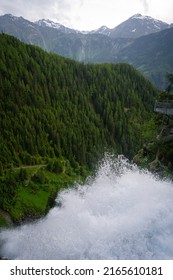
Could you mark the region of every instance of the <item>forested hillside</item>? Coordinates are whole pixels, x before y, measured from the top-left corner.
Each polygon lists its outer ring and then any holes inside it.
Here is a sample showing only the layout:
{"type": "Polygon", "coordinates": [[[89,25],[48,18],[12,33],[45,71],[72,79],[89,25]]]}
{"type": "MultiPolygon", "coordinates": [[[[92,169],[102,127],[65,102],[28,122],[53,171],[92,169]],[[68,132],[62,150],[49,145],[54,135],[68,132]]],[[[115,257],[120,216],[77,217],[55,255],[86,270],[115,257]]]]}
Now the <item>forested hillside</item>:
{"type": "Polygon", "coordinates": [[[63,157],[69,160],[71,166],[75,168],[80,165],[91,168],[105,150],[110,149],[130,157],[138,150],[142,143],[141,134],[142,125],[152,114],[154,99],[158,91],[140,74],[130,66],[126,64],[118,64],[86,65],[66,59],[54,54],[49,54],[37,47],[26,45],[10,36],[1,33],[0,38],[0,160],[2,168],[8,168],[12,165],[15,166],[45,163],[51,158],[58,158],[63,157]]]}

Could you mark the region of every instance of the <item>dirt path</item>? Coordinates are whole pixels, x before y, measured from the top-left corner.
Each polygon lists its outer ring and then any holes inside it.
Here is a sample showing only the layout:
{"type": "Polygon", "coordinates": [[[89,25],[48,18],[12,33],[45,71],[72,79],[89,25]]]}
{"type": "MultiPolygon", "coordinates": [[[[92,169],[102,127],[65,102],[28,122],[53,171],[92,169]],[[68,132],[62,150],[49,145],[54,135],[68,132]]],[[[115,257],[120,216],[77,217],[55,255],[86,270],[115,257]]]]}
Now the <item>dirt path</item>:
{"type": "Polygon", "coordinates": [[[41,167],[45,167],[46,165],[47,164],[42,164],[40,165],[33,165],[23,166],[12,168],[13,170],[26,169],[32,168],[36,168],[40,169],[41,167]]]}

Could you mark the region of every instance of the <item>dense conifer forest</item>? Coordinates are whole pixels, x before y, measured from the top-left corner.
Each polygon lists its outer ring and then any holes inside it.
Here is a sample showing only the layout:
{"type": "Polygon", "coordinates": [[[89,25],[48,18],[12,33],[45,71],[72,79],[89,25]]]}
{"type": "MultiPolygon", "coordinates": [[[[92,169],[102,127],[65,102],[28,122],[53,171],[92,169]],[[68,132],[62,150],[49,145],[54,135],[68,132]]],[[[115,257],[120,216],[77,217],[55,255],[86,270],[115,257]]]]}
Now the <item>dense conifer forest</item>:
{"type": "Polygon", "coordinates": [[[153,109],[153,104],[157,91],[145,78],[129,65],[123,64],[115,64],[86,65],[66,59],[54,54],[49,54],[37,47],[26,45],[10,36],[1,33],[0,38],[0,162],[4,169],[11,166],[30,165],[47,162],[51,158],[65,157],[74,168],[79,165],[91,168],[105,150],[112,149],[117,153],[122,153],[130,158],[142,144],[141,134],[142,124],[149,119],[153,109]]]}
{"type": "Polygon", "coordinates": [[[52,205],[57,193],[60,189],[68,186],[76,180],[83,180],[94,168],[98,161],[107,151],[124,155],[131,158],[141,146],[145,139],[143,131],[146,124],[153,114],[154,99],[158,93],[156,88],[137,71],[133,67],[126,64],[100,64],[96,65],[79,63],[57,55],[48,53],[35,46],[27,45],[8,35],[0,34],[0,41],[0,225],[4,226],[8,221],[1,210],[8,214],[17,223],[28,218],[43,215],[52,205]]]}

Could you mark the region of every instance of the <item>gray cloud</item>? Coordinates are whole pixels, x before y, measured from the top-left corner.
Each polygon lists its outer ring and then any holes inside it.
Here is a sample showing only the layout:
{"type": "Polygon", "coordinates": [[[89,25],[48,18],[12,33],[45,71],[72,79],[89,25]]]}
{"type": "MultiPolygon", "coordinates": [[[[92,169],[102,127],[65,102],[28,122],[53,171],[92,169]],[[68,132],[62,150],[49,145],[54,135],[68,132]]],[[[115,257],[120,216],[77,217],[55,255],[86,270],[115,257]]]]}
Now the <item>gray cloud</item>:
{"type": "Polygon", "coordinates": [[[24,14],[31,18],[35,17],[40,18],[40,16],[44,16],[43,15],[48,17],[53,14],[59,16],[62,14],[68,14],[74,7],[81,6],[83,2],[83,0],[72,0],[74,1],[68,0],[48,0],[50,1],[44,0],[32,0],[28,1],[22,0],[15,0],[11,1],[5,0],[1,0],[0,10],[1,14],[4,13],[11,13],[15,15],[20,15],[24,14]]]}
{"type": "Polygon", "coordinates": [[[73,27],[74,23],[79,20],[80,22],[80,13],[79,11],[85,0],[48,0],[32,0],[28,1],[22,0],[12,0],[14,1],[6,0],[1,0],[0,11],[1,16],[3,14],[10,13],[16,16],[22,16],[27,19],[33,21],[44,18],[47,19],[51,19],[57,22],[59,22],[65,25],[70,27],[71,26],[73,27]]]}
{"type": "Polygon", "coordinates": [[[106,25],[112,27],[114,27],[129,17],[138,12],[138,8],[143,13],[165,21],[167,22],[167,18],[171,22],[172,17],[172,13],[171,13],[173,5],[172,0],[159,1],[157,0],[135,0],[131,1],[127,0],[122,0],[122,5],[120,5],[120,2],[115,0],[44,0],[0,0],[0,15],[10,13],[16,16],[21,16],[31,21],[33,21],[44,18],[54,20],[52,21],[58,22],[66,26],[82,30],[90,30],[98,27],[102,25],[106,25]]]}

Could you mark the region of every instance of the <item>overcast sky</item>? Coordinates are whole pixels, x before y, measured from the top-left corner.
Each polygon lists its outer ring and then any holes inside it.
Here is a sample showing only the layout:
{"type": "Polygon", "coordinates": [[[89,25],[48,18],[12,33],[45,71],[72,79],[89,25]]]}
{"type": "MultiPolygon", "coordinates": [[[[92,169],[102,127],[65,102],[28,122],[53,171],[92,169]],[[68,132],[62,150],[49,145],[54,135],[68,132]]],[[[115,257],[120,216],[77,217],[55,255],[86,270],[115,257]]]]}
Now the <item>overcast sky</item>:
{"type": "Polygon", "coordinates": [[[49,19],[62,24],[66,26],[80,30],[92,30],[105,25],[110,28],[113,28],[133,15],[140,12],[143,15],[148,15],[155,18],[169,23],[173,23],[173,0],[103,0],[27,0],[0,0],[0,16],[9,13],[17,16],[21,16],[28,20],[35,21],[42,18],[49,19]]]}

